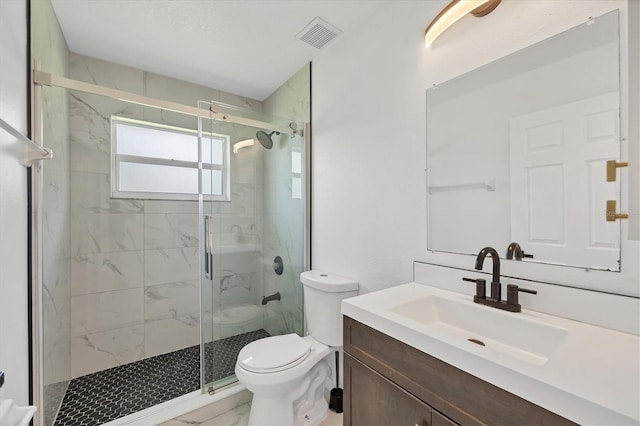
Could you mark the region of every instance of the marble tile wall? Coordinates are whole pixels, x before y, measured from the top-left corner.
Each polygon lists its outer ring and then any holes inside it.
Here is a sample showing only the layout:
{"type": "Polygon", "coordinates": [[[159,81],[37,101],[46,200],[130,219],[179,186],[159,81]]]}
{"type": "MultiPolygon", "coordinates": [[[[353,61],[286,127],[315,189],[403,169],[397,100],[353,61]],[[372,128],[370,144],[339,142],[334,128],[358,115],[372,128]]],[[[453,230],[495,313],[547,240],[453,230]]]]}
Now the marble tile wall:
{"type": "MultiPolygon", "coordinates": [[[[45,87],[42,95],[44,145],[53,149],[55,159],[43,162],[43,196],[42,203],[43,225],[43,287],[42,302],[44,334],[43,342],[44,422],[48,426],[52,424],[71,377],[71,365],[70,342],[71,337],[70,300],[71,282],[70,219],[68,98],[65,89],[45,87]]],[[[48,0],[34,0],[31,7],[32,31],[32,57],[38,62],[41,70],[68,76],[68,48],[50,4],[48,0]]]]}
{"type": "MultiPolygon", "coordinates": [[[[72,378],[144,358],[145,345],[145,318],[144,314],[145,276],[144,202],[140,200],[111,199],[110,194],[110,115],[141,117],[144,108],[88,94],[73,91],[69,93],[69,117],[71,140],[71,279],[71,331],[72,378]]],[[[117,84],[120,89],[139,93],[142,89],[142,74],[128,68],[100,66],[77,55],[70,54],[70,74],[72,78],[103,85],[117,84]]]]}
{"type": "MultiPolygon", "coordinates": [[[[194,201],[132,200],[110,198],[110,116],[115,115],[197,129],[197,121],[193,118],[71,91],[69,95],[71,146],[71,299],[71,335],[72,378],[107,368],[198,344],[200,340],[200,306],[198,238],[198,204],[194,201]]],[[[208,339],[223,337],[233,329],[262,327],[262,309],[254,309],[261,293],[261,274],[260,251],[262,223],[258,218],[263,205],[257,182],[261,171],[261,152],[257,150],[240,158],[232,157],[232,202],[206,203],[206,212],[212,216],[216,231],[216,275],[212,286],[204,288],[205,326],[215,314],[220,323],[225,321],[230,327],[204,327],[208,339]]],[[[259,111],[262,103],[157,75],[75,54],[70,54],[70,78],[191,105],[202,99],[219,99],[259,111]]],[[[215,123],[213,131],[231,135],[232,142],[249,136],[257,130],[225,123],[215,123]]]]}
{"type": "MultiPolygon", "coordinates": [[[[304,192],[302,199],[293,197],[292,186],[292,152],[304,152],[304,139],[298,136],[292,138],[282,134],[274,140],[274,147],[264,161],[263,177],[264,187],[264,228],[263,255],[267,261],[278,255],[282,257],[285,266],[283,274],[279,276],[274,273],[270,263],[265,261],[263,275],[265,295],[278,291],[282,294],[282,302],[269,303],[270,313],[266,322],[266,330],[272,334],[279,334],[295,332],[302,335],[304,331],[303,312],[303,293],[299,278],[300,273],[304,271],[304,192]]],[[[298,123],[301,129],[311,119],[310,114],[310,64],[308,64],[263,102],[263,111],[271,116],[286,117],[298,123]]]]}

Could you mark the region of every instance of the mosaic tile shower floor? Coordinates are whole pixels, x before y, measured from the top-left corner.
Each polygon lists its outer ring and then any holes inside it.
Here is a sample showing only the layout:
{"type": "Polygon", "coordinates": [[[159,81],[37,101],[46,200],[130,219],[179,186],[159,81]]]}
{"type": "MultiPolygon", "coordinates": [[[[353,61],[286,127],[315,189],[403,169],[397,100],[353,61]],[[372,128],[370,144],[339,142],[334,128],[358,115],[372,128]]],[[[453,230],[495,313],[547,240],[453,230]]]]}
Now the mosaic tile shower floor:
{"type": "MultiPolygon", "coordinates": [[[[123,365],[84,376],[71,380],[55,422],[55,426],[90,426],[102,424],[194,391],[200,389],[200,346],[196,345],[188,348],[123,365]]],[[[251,342],[270,335],[262,329],[205,344],[205,375],[208,382],[219,380],[233,375],[237,356],[242,347],[251,342]]]]}

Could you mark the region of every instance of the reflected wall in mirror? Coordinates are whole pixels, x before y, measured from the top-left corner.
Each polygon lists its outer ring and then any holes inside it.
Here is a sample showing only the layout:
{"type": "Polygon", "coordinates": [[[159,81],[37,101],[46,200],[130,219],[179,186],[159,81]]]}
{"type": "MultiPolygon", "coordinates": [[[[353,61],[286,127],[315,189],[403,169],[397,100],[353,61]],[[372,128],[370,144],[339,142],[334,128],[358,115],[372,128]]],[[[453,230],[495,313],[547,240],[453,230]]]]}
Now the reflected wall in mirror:
{"type": "Polygon", "coordinates": [[[619,14],[616,10],[428,90],[427,101],[428,250],[475,255],[484,246],[493,246],[505,257],[509,243],[517,242],[528,256],[525,261],[616,271],[620,271],[620,223],[606,221],[605,210],[606,200],[619,200],[619,183],[606,182],[606,161],[620,158],[619,113],[619,14]]]}

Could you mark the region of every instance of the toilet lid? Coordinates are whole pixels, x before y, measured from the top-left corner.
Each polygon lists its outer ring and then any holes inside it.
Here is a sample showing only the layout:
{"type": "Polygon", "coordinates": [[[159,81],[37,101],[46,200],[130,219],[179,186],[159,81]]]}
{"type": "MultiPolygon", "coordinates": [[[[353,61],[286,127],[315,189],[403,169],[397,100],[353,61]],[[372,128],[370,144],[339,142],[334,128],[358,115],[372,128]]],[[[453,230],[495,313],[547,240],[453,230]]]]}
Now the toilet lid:
{"type": "Polygon", "coordinates": [[[280,371],[293,367],[303,361],[310,352],[311,348],[311,344],[293,332],[292,334],[273,336],[255,341],[245,346],[240,352],[238,356],[238,361],[239,365],[248,371],[262,373],[280,371]]]}

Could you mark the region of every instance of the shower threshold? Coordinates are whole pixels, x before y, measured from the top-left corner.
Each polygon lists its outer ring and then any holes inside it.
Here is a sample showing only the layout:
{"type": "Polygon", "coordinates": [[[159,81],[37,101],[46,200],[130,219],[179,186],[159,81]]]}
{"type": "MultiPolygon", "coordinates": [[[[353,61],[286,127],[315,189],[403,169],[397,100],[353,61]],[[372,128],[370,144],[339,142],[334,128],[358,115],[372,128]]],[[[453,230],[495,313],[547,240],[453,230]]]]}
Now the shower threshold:
{"type": "MultiPolygon", "coordinates": [[[[160,355],[72,379],[66,392],[55,422],[54,426],[87,426],[100,425],[119,418],[170,400],[200,389],[200,345],[195,346],[160,355]]],[[[259,330],[205,343],[205,378],[207,383],[218,381],[233,375],[238,353],[246,344],[270,335],[264,330],[259,330]]]]}

